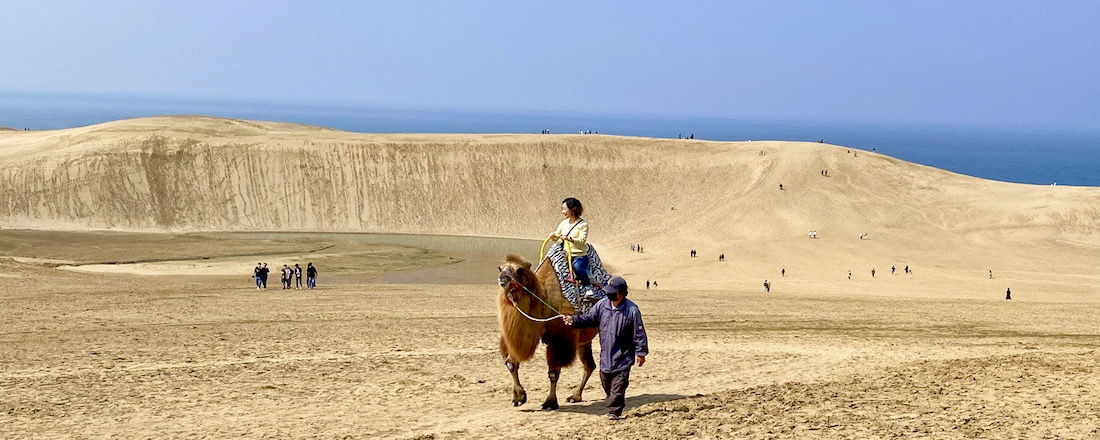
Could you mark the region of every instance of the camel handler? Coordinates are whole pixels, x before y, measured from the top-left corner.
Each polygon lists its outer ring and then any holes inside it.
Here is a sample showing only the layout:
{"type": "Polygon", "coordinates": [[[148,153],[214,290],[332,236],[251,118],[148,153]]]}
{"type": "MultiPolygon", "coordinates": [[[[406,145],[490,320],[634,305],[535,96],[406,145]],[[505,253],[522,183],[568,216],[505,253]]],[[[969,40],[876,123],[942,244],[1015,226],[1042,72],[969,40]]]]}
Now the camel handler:
{"type": "Polygon", "coordinates": [[[648,350],[648,342],[641,315],[636,304],[627,299],[628,287],[626,281],[620,277],[614,277],[603,288],[607,298],[600,299],[586,314],[563,317],[564,324],[577,328],[598,327],[600,344],[600,380],[607,397],[608,418],[613,421],[619,419],[625,406],[625,392],[629,384],[630,369],[636,362],[639,367],[644,365],[648,350]]]}

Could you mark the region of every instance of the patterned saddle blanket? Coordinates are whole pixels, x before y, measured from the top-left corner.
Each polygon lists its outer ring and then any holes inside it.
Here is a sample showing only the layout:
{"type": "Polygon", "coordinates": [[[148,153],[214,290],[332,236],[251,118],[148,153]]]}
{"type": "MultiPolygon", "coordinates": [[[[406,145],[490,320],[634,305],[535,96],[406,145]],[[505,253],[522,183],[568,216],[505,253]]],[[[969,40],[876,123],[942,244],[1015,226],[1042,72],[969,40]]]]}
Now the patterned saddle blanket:
{"type": "Polygon", "coordinates": [[[546,256],[550,261],[557,275],[564,296],[574,307],[579,315],[586,312],[600,299],[606,296],[601,287],[610,280],[611,276],[605,270],[594,246],[588,244],[589,278],[591,284],[583,287],[583,291],[577,283],[567,280],[569,273],[569,262],[562,244],[558,243],[550,246],[546,256]],[[585,300],[586,295],[593,300],[585,300]]]}

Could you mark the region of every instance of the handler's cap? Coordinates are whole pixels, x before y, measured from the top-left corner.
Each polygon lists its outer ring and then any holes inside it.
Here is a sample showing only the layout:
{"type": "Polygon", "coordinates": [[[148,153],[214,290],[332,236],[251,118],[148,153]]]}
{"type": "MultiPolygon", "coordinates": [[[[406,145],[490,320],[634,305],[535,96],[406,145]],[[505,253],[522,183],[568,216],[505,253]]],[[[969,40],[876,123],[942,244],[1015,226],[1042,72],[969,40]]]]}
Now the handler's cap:
{"type": "Polygon", "coordinates": [[[623,278],[619,277],[613,277],[603,288],[604,292],[608,294],[617,294],[621,293],[626,292],[628,288],[627,283],[623,278]]]}

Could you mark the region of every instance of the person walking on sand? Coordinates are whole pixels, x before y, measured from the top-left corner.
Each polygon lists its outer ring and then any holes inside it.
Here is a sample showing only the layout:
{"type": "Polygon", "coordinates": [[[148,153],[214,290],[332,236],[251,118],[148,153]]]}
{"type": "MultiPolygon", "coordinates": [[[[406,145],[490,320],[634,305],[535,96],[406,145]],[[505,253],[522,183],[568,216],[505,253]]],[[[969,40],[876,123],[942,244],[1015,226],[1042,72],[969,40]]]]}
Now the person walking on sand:
{"type": "Polygon", "coordinates": [[[270,270],[267,263],[263,263],[263,266],[260,273],[262,286],[263,290],[267,288],[267,282],[270,270]]]}
{"type": "Polygon", "coordinates": [[[643,366],[649,353],[647,336],[640,311],[636,304],[627,299],[628,287],[626,281],[620,277],[613,277],[603,289],[607,296],[599,301],[587,312],[581,315],[563,316],[563,323],[576,328],[599,328],[600,352],[600,377],[602,386],[606,394],[607,418],[613,421],[620,419],[625,406],[625,393],[629,384],[631,366],[643,366]]]}
{"type": "Polygon", "coordinates": [[[896,266],[893,266],[892,264],[891,269],[891,274],[894,275],[896,270],[896,266]]]}
{"type": "Polygon", "coordinates": [[[785,268],[782,268],[781,271],[781,276],[784,277],[785,277],[785,268]]]}
{"type": "Polygon", "coordinates": [[[992,273],[991,268],[988,273],[988,279],[992,279],[992,273]]]}
{"type": "Polygon", "coordinates": [[[291,289],[292,270],[285,264],[281,271],[282,289],[291,289]]]}
{"type": "Polygon", "coordinates": [[[874,277],[876,272],[874,268],[872,268],[871,273],[873,279],[874,277]]]}
{"type": "Polygon", "coordinates": [[[253,274],[257,290],[260,290],[262,287],[262,263],[259,263],[258,262],[253,274]]]}
{"type": "Polygon", "coordinates": [[[315,266],[310,262],[309,262],[306,269],[307,283],[307,289],[311,289],[311,290],[316,288],[316,279],[318,272],[315,266]]]}
{"type": "Polygon", "coordinates": [[[295,263],[293,270],[293,273],[295,281],[295,289],[298,290],[302,289],[303,287],[302,279],[303,271],[299,264],[295,263]]]}
{"type": "Polygon", "coordinates": [[[851,271],[849,270],[847,274],[849,281],[851,278],[851,271]]]}
{"type": "Polygon", "coordinates": [[[765,293],[770,292],[770,284],[768,280],[765,280],[763,284],[764,291],[765,293]]]}
{"type": "Polygon", "coordinates": [[[1011,291],[1009,287],[1007,290],[1006,288],[1006,300],[1011,300],[1011,291]]]}

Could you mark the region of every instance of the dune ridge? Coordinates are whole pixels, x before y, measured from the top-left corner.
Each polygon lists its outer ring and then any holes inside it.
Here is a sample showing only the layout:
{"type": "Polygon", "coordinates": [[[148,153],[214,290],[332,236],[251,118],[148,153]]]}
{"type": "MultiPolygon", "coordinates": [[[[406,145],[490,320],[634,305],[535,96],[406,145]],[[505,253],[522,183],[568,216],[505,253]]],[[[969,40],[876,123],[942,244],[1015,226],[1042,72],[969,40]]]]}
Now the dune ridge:
{"type": "Polygon", "coordinates": [[[657,236],[671,227],[709,225],[733,238],[800,233],[811,228],[845,234],[906,228],[978,235],[994,230],[1045,229],[1050,237],[1100,232],[1100,189],[1009,184],[968,177],[879,155],[832,145],[785,142],[705,142],[607,136],[551,135],[359,134],[308,126],[189,116],[141,118],[57,131],[5,133],[0,139],[0,221],[7,226],[50,224],[76,229],[101,228],[158,231],[263,230],[374,231],[422,233],[491,234],[539,238],[561,197],[574,194],[588,202],[590,218],[608,233],[657,236]]]}

